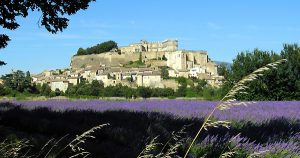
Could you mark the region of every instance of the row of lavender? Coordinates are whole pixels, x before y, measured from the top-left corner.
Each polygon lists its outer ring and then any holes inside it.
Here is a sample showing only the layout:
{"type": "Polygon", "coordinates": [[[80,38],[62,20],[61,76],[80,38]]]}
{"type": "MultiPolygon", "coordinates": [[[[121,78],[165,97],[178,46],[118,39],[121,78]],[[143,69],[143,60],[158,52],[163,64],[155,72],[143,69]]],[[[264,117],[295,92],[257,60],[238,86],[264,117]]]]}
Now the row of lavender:
{"type": "MultiPolygon", "coordinates": [[[[116,101],[90,100],[77,100],[73,101],[69,100],[48,100],[46,101],[11,101],[14,105],[19,105],[25,108],[32,109],[39,107],[45,107],[49,108],[54,111],[75,110],[91,110],[101,112],[108,111],[125,110],[139,112],[156,112],[170,114],[176,117],[191,118],[202,118],[206,116],[218,102],[208,101],[199,101],[177,100],[153,100],[131,101],[116,101]]],[[[222,111],[217,111],[213,116],[221,120],[230,120],[241,121],[243,120],[257,122],[265,121],[270,119],[283,117],[288,119],[295,120],[300,120],[300,101],[260,101],[244,106],[235,106],[228,110],[222,111]]]]}

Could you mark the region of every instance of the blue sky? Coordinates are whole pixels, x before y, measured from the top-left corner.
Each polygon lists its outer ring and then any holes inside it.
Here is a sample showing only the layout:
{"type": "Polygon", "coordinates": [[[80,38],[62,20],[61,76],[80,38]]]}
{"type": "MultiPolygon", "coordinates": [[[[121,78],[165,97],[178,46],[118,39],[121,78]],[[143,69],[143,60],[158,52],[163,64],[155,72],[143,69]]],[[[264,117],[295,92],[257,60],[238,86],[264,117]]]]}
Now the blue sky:
{"type": "Polygon", "coordinates": [[[33,73],[37,73],[47,69],[65,68],[69,67],[71,56],[74,55],[79,47],[85,48],[108,40],[114,40],[121,46],[127,45],[145,39],[149,41],[159,41],[167,39],[178,39],[180,49],[197,50],[207,50],[210,57],[214,60],[230,62],[239,52],[256,48],[267,50],[273,50],[279,53],[282,48],[283,43],[300,43],[300,28],[299,11],[300,1],[295,0],[283,1],[271,1],[253,0],[249,1],[231,0],[222,1],[218,0],[146,0],[142,1],[134,0],[97,0],[97,2],[93,2],[87,10],[78,12],[76,15],[69,17],[70,21],[68,28],[61,33],[53,35],[47,32],[43,27],[39,27],[38,23],[41,13],[37,12],[32,12],[26,19],[18,18],[18,22],[22,26],[16,30],[12,31],[1,29],[1,33],[6,33],[13,40],[9,42],[8,47],[0,50],[0,59],[8,63],[6,66],[0,67],[0,75],[8,73],[13,69],[20,69],[24,71],[28,70],[33,73]]]}

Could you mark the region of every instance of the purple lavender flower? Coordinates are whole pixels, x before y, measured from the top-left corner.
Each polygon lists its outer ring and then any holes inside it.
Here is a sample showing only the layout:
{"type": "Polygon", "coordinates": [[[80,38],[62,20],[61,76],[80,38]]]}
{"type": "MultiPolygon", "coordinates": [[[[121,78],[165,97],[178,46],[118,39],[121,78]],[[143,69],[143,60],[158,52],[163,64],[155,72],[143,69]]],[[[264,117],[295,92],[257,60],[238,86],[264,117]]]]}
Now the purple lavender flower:
{"type": "MultiPolygon", "coordinates": [[[[212,109],[217,103],[212,101],[200,101],[178,100],[153,100],[131,101],[114,101],[92,100],[47,100],[45,101],[12,101],[13,104],[22,106],[23,108],[30,109],[34,109],[40,107],[45,107],[55,111],[76,110],[91,110],[100,112],[109,111],[113,111],[124,110],[136,112],[156,112],[170,114],[178,118],[202,118],[206,116],[212,109]]],[[[300,120],[300,101],[284,101],[280,102],[276,101],[260,101],[247,106],[234,106],[228,110],[215,112],[214,117],[220,120],[244,121],[259,122],[267,121],[271,119],[283,117],[292,120],[300,120]]]]}

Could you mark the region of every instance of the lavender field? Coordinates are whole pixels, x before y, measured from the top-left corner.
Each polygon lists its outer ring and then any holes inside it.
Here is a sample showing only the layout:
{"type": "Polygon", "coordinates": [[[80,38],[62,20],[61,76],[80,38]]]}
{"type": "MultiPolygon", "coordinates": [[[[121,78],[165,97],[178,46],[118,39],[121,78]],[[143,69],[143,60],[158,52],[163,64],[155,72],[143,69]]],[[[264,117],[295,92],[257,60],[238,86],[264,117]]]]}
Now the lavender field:
{"type": "MultiPolygon", "coordinates": [[[[92,153],[91,157],[121,157],[136,157],[144,148],[151,138],[159,136],[159,141],[163,143],[169,139],[173,131],[177,131],[187,125],[185,136],[186,140],[183,148],[178,151],[178,155],[183,155],[189,142],[189,138],[193,137],[203,122],[203,118],[207,115],[218,102],[208,101],[182,100],[150,100],[126,101],[82,100],[47,100],[43,101],[0,101],[0,137],[7,137],[15,134],[14,137],[30,139],[30,140],[36,148],[32,149],[38,151],[50,139],[54,138],[58,139],[67,134],[70,136],[68,140],[92,127],[105,123],[109,123],[112,125],[96,133],[96,140],[88,141],[86,144],[88,151],[92,153]]],[[[235,106],[228,110],[222,111],[215,111],[214,118],[221,120],[232,120],[231,128],[213,128],[203,132],[194,146],[191,151],[190,158],[197,158],[206,155],[206,157],[218,157],[225,151],[230,151],[230,148],[234,148],[238,151],[233,158],[242,158],[247,157],[253,153],[258,153],[263,152],[261,157],[274,158],[283,158],[287,157],[300,158],[300,101],[260,101],[246,105],[235,106]]]]}
{"type": "MultiPolygon", "coordinates": [[[[202,118],[206,116],[218,102],[212,101],[199,101],[177,100],[153,100],[131,101],[114,101],[92,100],[77,100],[73,101],[69,100],[48,100],[46,101],[11,101],[13,104],[18,105],[24,108],[29,109],[34,109],[40,107],[45,107],[49,108],[54,111],[78,110],[79,111],[86,110],[90,110],[98,112],[113,111],[121,111],[146,112],[155,112],[172,115],[176,118],[202,118]]],[[[300,120],[300,101],[257,101],[259,102],[254,102],[245,106],[234,106],[229,110],[221,111],[217,111],[214,115],[214,117],[220,120],[246,121],[257,122],[261,122],[281,117],[293,120],[300,120]]]]}

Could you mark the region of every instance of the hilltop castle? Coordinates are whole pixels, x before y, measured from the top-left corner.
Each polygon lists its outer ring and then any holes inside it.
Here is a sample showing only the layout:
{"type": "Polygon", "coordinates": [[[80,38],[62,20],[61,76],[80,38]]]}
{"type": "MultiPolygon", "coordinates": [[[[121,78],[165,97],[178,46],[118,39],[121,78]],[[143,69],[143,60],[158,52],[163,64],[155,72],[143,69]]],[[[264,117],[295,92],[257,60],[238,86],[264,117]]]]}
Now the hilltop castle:
{"type": "Polygon", "coordinates": [[[167,40],[160,42],[149,42],[145,40],[142,40],[138,43],[134,43],[127,46],[121,47],[118,49],[114,49],[109,52],[98,54],[85,55],[77,56],[73,56],[71,60],[70,69],[51,71],[46,71],[33,77],[36,83],[48,83],[51,87],[52,90],[58,89],[65,91],[70,84],[76,85],[79,81],[79,78],[84,78],[89,81],[96,80],[103,82],[105,86],[121,84],[133,87],[143,86],[152,87],[167,87],[177,89],[178,83],[174,80],[164,80],[161,76],[161,67],[167,67],[169,77],[192,77],[200,79],[205,79],[211,86],[218,86],[222,84],[223,76],[219,76],[217,70],[217,65],[208,58],[208,53],[205,51],[200,51],[178,50],[178,40],[167,40]],[[129,64],[137,61],[141,61],[144,64],[133,67],[129,64]]]}

